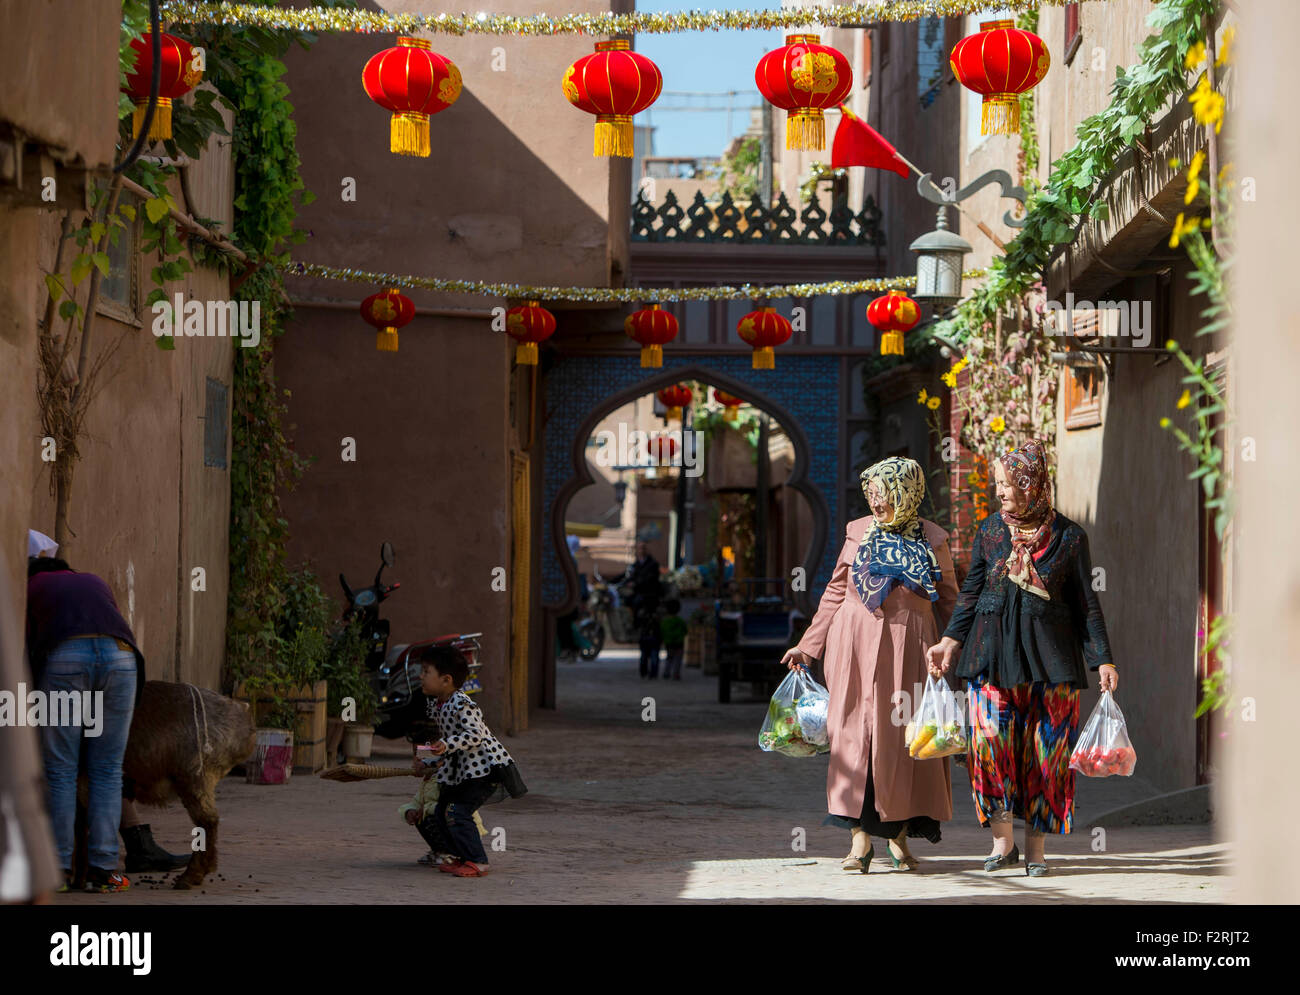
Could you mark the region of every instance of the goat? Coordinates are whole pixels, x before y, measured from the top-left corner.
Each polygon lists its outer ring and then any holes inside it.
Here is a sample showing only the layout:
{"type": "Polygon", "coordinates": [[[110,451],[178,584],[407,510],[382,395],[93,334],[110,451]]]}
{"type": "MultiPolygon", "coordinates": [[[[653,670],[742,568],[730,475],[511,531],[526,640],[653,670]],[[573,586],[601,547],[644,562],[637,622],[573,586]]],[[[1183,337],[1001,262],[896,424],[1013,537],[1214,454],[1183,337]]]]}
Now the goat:
{"type": "MultiPolygon", "coordinates": [[[[203,846],[194,852],[173,887],[184,890],[199,885],[216,870],[218,814],[215,802],[215,787],[232,768],[249,758],[255,747],[254,724],[246,706],[209,690],[187,684],[147,681],[133,716],[123,763],[123,795],[144,804],[163,808],[172,798],[179,798],[196,827],[203,830],[203,846]]],[[[80,783],[77,828],[76,886],[84,880],[86,845],[84,810],[87,786],[84,776],[80,783]]]]}

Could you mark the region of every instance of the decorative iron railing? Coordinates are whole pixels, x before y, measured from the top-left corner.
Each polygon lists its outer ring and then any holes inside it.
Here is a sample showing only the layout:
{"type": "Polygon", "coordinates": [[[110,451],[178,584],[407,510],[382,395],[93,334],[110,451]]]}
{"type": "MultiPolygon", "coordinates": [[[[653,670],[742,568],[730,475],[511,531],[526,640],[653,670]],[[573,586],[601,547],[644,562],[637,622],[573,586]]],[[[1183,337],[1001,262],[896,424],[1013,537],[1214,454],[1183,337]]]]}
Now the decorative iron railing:
{"type": "Polygon", "coordinates": [[[880,227],[881,211],[869,194],[861,210],[855,213],[842,201],[835,203],[828,214],[815,200],[796,213],[783,192],[771,208],[764,206],[757,194],[743,210],[735,204],[729,193],[724,193],[717,205],[710,205],[699,191],[690,206],[684,209],[670,190],[658,208],[647,199],[644,190],[639,190],[632,207],[632,242],[679,242],[856,246],[884,246],[886,236],[880,227]]]}

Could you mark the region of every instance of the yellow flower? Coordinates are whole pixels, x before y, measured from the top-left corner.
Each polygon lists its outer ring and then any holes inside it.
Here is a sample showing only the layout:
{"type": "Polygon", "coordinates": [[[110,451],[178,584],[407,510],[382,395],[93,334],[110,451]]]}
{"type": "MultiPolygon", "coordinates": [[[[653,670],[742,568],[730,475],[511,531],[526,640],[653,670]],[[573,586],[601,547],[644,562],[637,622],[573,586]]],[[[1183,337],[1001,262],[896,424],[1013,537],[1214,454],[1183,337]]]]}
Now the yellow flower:
{"type": "Polygon", "coordinates": [[[962,371],[969,365],[970,361],[969,357],[964,356],[951,367],[951,371],[954,375],[958,374],[962,371]]]}
{"type": "Polygon", "coordinates": [[[1181,211],[1177,216],[1174,228],[1169,243],[1170,248],[1177,248],[1182,237],[1198,230],[1199,222],[1197,218],[1193,218],[1189,220],[1184,221],[1184,215],[1181,211]]]}
{"type": "Polygon", "coordinates": [[[1213,124],[1216,135],[1220,131],[1223,119],[1225,100],[1223,96],[1212,89],[1207,78],[1203,76],[1195,89],[1188,97],[1193,109],[1194,115],[1198,123],[1205,126],[1213,124]]]}
{"type": "Polygon", "coordinates": [[[1218,176],[1219,185],[1223,185],[1227,183],[1230,175],[1234,168],[1234,164],[1228,161],[1220,170],[1218,176]]]}
{"type": "Polygon", "coordinates": [[[1177,402],[1177,408],[1180,410],[1184,409],[1191,404],[1191,397],[1189,389],[1185,389],[1177,402]]]}
{"type": "Polygon", "coordinates": [[[950,388],[954,388],[956,383],[956,374],[951,370],[942,374],[941,377],[942,382],[950,388]]]}
{"type": "Polygon", "coordinates": [[[1194,69],[1204,61],[1205,57],[1206,45],[1202,42],[1196,42],[1188,50],[1185,60],[1185,67],[1188,71],[1194,69]]]}
{"type": "Polygon", "coordinates": [[[920,404],[925,404],[929,396],[926,389],[922,388],[918,394],[917,403],[920,404]]]}
{"type": "Polygon", "coordinates": [[[1204,151],[1197,151],[1188,167],[1188,184],[1184,200],[1185,204],[1191,204],[1196,197],[1200,190],[1199,174],[1205,161],[1205,155],[1204,151]]]}
{"type": "Polygon", "coordinates": [[[1231,59],[1231,50],[1236,34],[1235,26],[1229,26],[1224,30],[1218,54],[1215,61],[1216,67],[1230,63],[1231,59]]]}
{"type": "Polygon", "coordinates": [[[1002,416],[995,416],[989,421],[988,426],[993,433],[1001,433],[1005,431],[1006,425],[1005,421],[1002,416]]]}
{"type": "Polygon", "coordinates": [[[928,409],[935,410],[940,407],[941,401],[940,397],[932,397],[926,402],[928,409]]]}
{"type": "Polygon", "coordinates": [[[1167,417],[1162,417],[1159,423],[1161,428],[1169,428],[1171,424],[1171,420],[1167,417]]]}
{"type": "Polygon", "coordinates": [[[1177,170],[1181,168],[1181,161],[1179,157],[1173,157],[1168,160],[1168,164],[1171,169],[1177,170]]]}

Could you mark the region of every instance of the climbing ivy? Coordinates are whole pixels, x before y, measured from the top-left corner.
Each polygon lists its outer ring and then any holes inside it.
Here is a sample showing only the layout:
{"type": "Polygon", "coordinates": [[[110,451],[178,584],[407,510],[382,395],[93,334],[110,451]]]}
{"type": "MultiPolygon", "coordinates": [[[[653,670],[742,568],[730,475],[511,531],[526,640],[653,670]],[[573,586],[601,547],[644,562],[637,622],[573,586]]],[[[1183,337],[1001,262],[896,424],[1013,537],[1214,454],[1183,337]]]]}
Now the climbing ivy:
{"type": "Polygon", "coordinates": [[[208,26],[193,32],[191,42],[206,47],[208,79],[234,114],[232,138],[235,170],[234,241],[249,256],[250,265],[235,274],[237,300],[261,301],[261,346],[235,349],[233,377],[229,604],[227,628],[227,666],[231,680],[266,677],[277,672],[288,651],[280,629],[291,575],[284,559],[289,527],[281,509],[280,494],[299,480],[307,464],[294,450],[283,429],[287,391],[279,388],[274,375],[271,344],[282,332],[290,310],[280,274],[291,247],[306,236],[294,227],[298,210],[313,199],[302,182],[289,87],[281,80],[286,70],[282,58],[294,44],[309,46],[315,38],[308,33],[208,26]]]}

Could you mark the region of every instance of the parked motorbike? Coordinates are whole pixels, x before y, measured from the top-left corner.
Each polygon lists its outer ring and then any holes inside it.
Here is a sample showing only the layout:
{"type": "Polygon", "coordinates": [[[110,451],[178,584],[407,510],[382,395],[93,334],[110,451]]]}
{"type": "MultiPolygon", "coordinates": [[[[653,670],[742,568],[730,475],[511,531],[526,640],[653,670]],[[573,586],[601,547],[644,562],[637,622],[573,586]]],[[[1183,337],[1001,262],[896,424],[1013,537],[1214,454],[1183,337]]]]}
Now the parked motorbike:
{"type": "Polygon", "coordinates": [[[588,600],[589,620],[602,631],[602,645],[604,636],[619,643],[636,643],[639,637],[632,610],[628,605],[631,594],[631,585],[626,585],[620,590],[617,604],[610,582],[598,577],[592,585],[588,600]]]}
{"type": "Polygon", "coordinates": [[[390,622],[379,617],[379,606],[401,586],[400,581],[386,586],[382,581],[383,570],[395,563],[392,543],[384,542],[381,547],[381,565],[371,586],[354,590],[341,573],[339,578],[348,606],[343,615],[345,621],[360,620],[361,632],[367,648],[365,663],[378,703],[378,720],[375,727],[376,735],[393,738],[413,735],[426,718],[425,697],[420,687],[420,651],[429,646],[454,646],[466,655],[470,665],[470,675],[461,690],[472,695],[482,690],[478,672],[481,633],[453,633],[413,643],[389,645],[390,622]]]}

